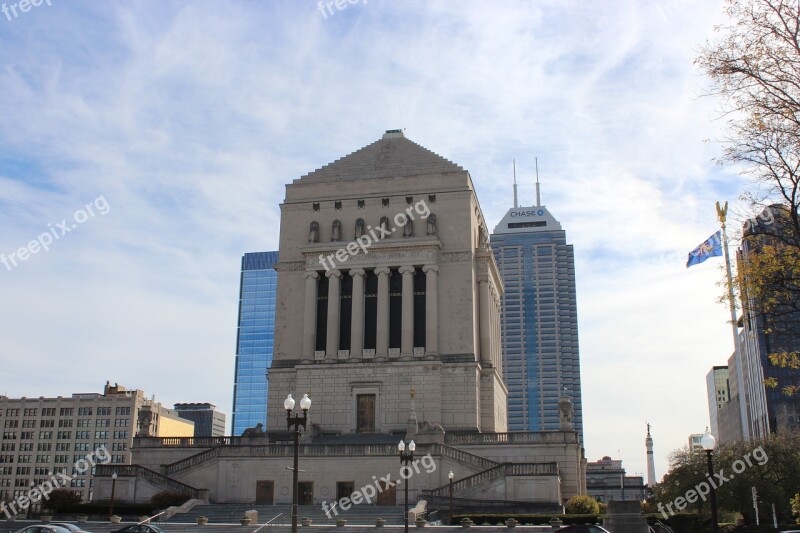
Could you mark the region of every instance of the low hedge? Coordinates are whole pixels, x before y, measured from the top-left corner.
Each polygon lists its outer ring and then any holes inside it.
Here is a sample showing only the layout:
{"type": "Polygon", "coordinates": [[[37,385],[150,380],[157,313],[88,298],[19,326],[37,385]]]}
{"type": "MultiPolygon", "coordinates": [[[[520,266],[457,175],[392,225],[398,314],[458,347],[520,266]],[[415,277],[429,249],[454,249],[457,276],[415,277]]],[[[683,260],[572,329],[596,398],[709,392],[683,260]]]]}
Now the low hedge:
{"type": "Polygon", "coordinates": [[[457,514],[450,518],[450,525],[458,525],[463,518],[470,518],[477,526],[486,523],[490,525],[505,525],[505,521],[509,518],[514,518],[522,525],[549,525],[550,519],[555,517],[560,519],[564,525],[583,524],[599,524],[601,519],[601,515],[568,515],[507,513],[502,514],[496,513],[469,513],[465,514],[457,514]]]}

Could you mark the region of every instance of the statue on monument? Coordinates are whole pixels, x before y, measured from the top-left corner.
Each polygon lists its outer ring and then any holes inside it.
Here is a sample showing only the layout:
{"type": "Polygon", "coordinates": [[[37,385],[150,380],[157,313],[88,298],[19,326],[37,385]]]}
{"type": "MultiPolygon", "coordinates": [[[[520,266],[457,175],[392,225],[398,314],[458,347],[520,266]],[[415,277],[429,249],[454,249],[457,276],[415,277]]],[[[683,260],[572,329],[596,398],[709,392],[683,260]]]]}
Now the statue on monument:
{"type": "Polygon", "coordinates": [[[361,217],[356,220],[355,226],[355,230],[354,239],[356,240],[363,236],[364,232],[364,221],[361,217]]]}
{"type": "Polygon", "coordinates": [[[571,398],[563,394],[559,399],[559,406],[560,428],[568,430],[574,429],[573,428],[574,407],[571,398]]]}
{"type": "Polygon", "coordinates": [[[341,223],[338,219],[333,221],[332,226],[331,237],[331,241],[334,242],[341,241],[341,223]]]}
{"type": "Polygon", "coordinates": [[[258,423],[255,427],[248,428],[242,433],[242,437],[257,437],[265,435],[265,430],[264,432],[262,423],[258,423]]]}
{"type": "Polygon", "coordinates": [[[406,218],[405,225],[404,223],[403,230],[403,237],[412,237],[413,235],[413,222],[410,218],[406,218]]]}
{"type": "Polygon", "coordinates": [[[311,243],[319,243],[319,224],[315,221],[311,221],[308,242],[311,243]]]}
{"type": "Polygon", "coordinates": [[[380,219],[379,225],[382,230],[380,238],[382,239],[385,238],[384,235],[388,235],[390,233],[389,226],[389,221],[388,217],[385,216],[380,219]]]}
{"type": "Polygon", "coordinates": [[[427,229],[426,233],[430,236],[437,236],[436,215],[434,214],[430,214],[427,219],[427,229]]]}

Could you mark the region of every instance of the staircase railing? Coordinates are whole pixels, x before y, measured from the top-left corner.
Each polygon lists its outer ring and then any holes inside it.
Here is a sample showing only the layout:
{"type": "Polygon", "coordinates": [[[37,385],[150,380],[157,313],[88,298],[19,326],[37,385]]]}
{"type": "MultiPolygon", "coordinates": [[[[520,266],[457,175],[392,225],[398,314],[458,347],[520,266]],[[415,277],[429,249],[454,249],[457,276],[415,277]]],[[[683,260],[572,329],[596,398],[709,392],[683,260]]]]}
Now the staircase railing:
{"type": "Polygon", "coordinates": [[[111,477],[115,471],[119,477],[140,477],[154,484],[169,490],[185,493],[189,494],[193,499],[200,499],[200,490],[196,488],[173,479],[167,476],[144,467],[140,465],[130,465],[106,464],[106,465],[96,465],[95,477],[111,477]]]}

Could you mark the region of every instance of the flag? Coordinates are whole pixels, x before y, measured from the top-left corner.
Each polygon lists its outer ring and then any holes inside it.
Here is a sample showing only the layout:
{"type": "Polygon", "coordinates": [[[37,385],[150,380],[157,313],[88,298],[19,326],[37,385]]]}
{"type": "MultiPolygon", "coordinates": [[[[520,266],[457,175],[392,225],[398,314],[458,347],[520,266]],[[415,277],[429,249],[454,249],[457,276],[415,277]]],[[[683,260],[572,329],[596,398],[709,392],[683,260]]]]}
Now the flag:
{"type": "Polygon", "coordinates": [[[696,248],[689,253],[686,267],[688,268],[693,265],[701,263],[710,257],[719,256],[723,255],[721,239],[721,231],[718,231],[710,237],[696,248]]]}

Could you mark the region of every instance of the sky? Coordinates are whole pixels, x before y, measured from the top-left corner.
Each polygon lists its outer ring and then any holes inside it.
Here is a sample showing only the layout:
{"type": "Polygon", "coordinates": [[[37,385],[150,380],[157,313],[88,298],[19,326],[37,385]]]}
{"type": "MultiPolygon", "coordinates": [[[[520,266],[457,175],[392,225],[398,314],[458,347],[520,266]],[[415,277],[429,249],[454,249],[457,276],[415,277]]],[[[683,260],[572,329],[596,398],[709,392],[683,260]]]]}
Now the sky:
{"type": "Polygon", "coordinates": [[[740,195],[752,185],[736,169],[716,164],[725,130],[720,101],[705,95],[710,85],[692,61],[723,18],[723,1],[499,1],[359,0],[336,3],[293,0],[211,2],[46,0],[22,13],[15,1],[6,0],[8,10],[0,13],[0,251],[0,395],[36,397],[100,391],[106,381],[141,390],[163,402],[213,402],[230,419],[241,255],[278,248],[279,206],[290,181],[377,140],[386,129],[403,128],[407,137],[469,170],[490,230],[512,205],[512,163],[515,159],[521,205],[534,204],[534,157],[538,157],[543,203],[561,223],[575,251],[586,458],[620,457],[629,474],[646,473],[645,423],[652,423],[658,479],[667,471],[668,455],[709,424],[705,376],[713,365],[725,364],[733,348],[727,308],[718,302],[723,276],[720,257],[686,270],[686,254],[718,229],[713,202],[730,200],[735,221],[748,214],[740,195]]]}

